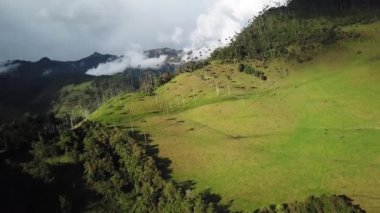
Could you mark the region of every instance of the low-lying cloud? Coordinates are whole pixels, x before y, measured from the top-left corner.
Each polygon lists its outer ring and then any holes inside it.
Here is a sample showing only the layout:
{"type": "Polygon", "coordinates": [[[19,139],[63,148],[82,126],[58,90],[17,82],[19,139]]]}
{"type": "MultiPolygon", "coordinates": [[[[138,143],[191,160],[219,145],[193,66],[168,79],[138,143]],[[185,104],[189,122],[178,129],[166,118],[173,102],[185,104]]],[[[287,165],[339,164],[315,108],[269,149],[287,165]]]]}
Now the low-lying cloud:
{"type": "Polygon", "coordinates": [[[190,40],[191,48],[195,49],[207,46],[211,47],[216,46],[222,46],[226,45],[230,42],[230,38],[233,38],[235,34],[241,31],[241,30],[250,20],[267,6],[272,6],[284,3],[284,0],[264,0],[260,1],[244,0],[234,0],[233,3],[229,0],[218,0],[207,12],[198,16],[196,29],[190,34],[190,40]]]}
{"type": "Polygon", "coordinates": [[[71,1],[47,0],[0,0],[0,58],[30,60],[34,61],[46,56],[58,60],[75,60],[95,51],[119,55],[123,54],[132,44],[137,43],[145,49],[153,49],[167,46],[172,48],[181,49],[183,45],[181,31],[188,32],[195,27],[194,19],[215,0],[194,0],[190,2],[183,0],[165,0],[161,1],[153,0],[75,0],[71,1]],[[170,35],[166,43],[159,42],[157,38],[160,33],[166,33],[170,35]]]}
{"type": "Polygon", "coordinates": [[[8,62],[0,62],[0,74],[3,74],[11,72],[16,70],[20,65],[21,64],[11,64],[8,62]]]}
{"type": "Polygon", "coordinates": [[[228,43],[228,37],[232,36],[242,28],[251,17],[261,10],[266,4],[273,4],[271,0],[194,0],[190,2],[183,0],[100,0],[94,1],[86,0],[64,1],[38,0],[1,0],[0,13],[0,26],[1,30],[0,39],[0,58],[11,59],[37,60],[45,56],[59,60],[75,60],[95,51],[119,55],[123,53],[136,43],[141,45],[143,49],[149,49],[165,47],[170,47],[176,49],[190,49],[195,50],[203,48],[215,48],[228,43]]]}
{"type": "Polygon", "coordinates": [[[104,75],[111,75],[125,71],[125,69],[130,68],[139,68],[146,69],[148,68],[155,69],[161,66],[166,60],[168,56],[164,55],[157,57],[153,58],[149,58],[141,51],[129,51],[119,58],[115,60],[106,63],[100,64],[95,68],[88,70],[86,74],[97,76],[104,75]]]}
{"type": "Polygon", "coordinates": [[[204,13],[198,16],[196,23],[196,29],[190,33],[188,45],[185,50],[192,53],[186,56],[185,60],[192,59],[203,59],[209,57],[210,55],[216,48],[228,45],[235,36],[238,33],[242,30],[244,26],[248,24],[250,20],[267,6],[276,6],[285,4],[286,0],[264,0],[260,1],[244,0],[234,0],[233,2],[230,0],[216,0],[214,4],[204,13]]]}
{"type": "MultiPolygon", "coordinates": [[[[182,60],[186,61],[203,59],[208,58],[216,48],[227,45],[231,40],[247,23],[250,19],[267,5],[274,5],[276,1],[284,2],[287,0],[207,0],[209,1],[195,0],[189,4],[176,0],[167,0],[158,2],[154,0],[102,0],[96,1],[80,0],[69,2],[60,1],[38,0],[31,2],[27,0],[3,0],[0,9],[0,27],[3,31],[0,35],[0,57],[7,59],[24,59],[37,60],[44,56],[60,60],[75,60],[84,56],[88,53],[96,51],[119,55],[127,51],[123,56],[114,61],[100,65],[86,73],[93,75],[109,75],[122,72],[128,67],[155,68],[165,62],[167,56],[161,56],[157,58],[149,58],[140,51],[129,51],[137,46],[141,49],[149,49],[167,47],[185,51],[182,60]]],[[[2,64],[0,68],[0,73],[9,72],[15,69],[18,65],[2,64]]]]}
{"type": "MultiPolygon", "coordinates": [[[[188,28],[185,26],[178,26],[166,32],[158,32],[157,36],[158,46],[169,44],[173,46],[182,46],[184,53],[181,60],[186,62],[207,59],[216,48],[222,47],[228,45],[238,32],[256,15],[266,7],[285,3],[285,0],[279,0],[275,1],[271,0],[254,1],[250,0],[212,0],[205,11],[198,16],[194,21],[194,28],[188,28]]],[[[122,72],[128,67],[155,68],[166,60],[166,56],[162,56],[158,58],[148,58],[140,51],[134,51],[125,53],[125,56],[111,62],[101,64],[96,68],[89,70],[86,74],[97,75],[109,75],[122,72]]],[[[143,45],[137,45],[140,49],[143,45]]]]}

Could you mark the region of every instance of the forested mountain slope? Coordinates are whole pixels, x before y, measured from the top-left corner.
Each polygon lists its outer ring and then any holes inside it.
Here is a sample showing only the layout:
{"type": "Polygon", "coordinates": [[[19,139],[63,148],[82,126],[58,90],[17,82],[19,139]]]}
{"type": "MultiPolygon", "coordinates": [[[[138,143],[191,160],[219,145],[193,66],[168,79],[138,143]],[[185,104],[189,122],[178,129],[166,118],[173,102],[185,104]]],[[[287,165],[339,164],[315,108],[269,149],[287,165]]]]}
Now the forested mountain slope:
{"type": "MultiPolygon", "coordinates": [[[[379,212],[380,146],[380,71],[380,24],[377,1],[335,0],[294,0],[286,7],[269,9],[254,20],[227,47],[217,50],[210,60],[181,65],[174,76],[171,69],[167,72],[138,69],[133,76],[133,69],[113,76],[103,76],[80,83],[68,84],[59,91],[53,114],[42,116],[27,115],[17,121],[0,124],[0,171],[2,175],[0,199],[0,212],[11,212],[219,212],[292,213],[327,212],[348,213],[379,212]]],[[[179,60],[175,55],[182,52],[164,48],[145,52],[153,57],[170,53],[173,60],[179,60]]],[[[52,63],[48,58],[36,63],[52,63]]]]}
{"type": "Polygon", "coordinates": [[[292,202],[313,194],[346,194],[371,213],[378,210],[379,187],[377,180],[380,174],[380,144],[379,83],[380,48],[373,48],[380,44],[380,23],[377,19],[376,10],[357,10],[349,15],[345,10],[338,16],[328,16],[324,13],[307,17],[292,14],[284,15],[276,12],[281,9],[269,10],[251,24],[227,47],[215,52],[211,64],[194,72],[181,74],[151,94],[125,94],[112,99],[90,116],[91,120],[100,122],[111,127],[120,127],[129,132],[138,131],[158,146],[161,156],[172,160],[173,178],[179,181],[194,180],[197,190],[209,189],[221,195],[225,203],[231,201],[233,210],[250,210],[273,203],[292,202]]]}
{"type": "Polygon", "coordinates": [[[17,60],[8,62],[8,66],[12,64],[15,68],[11,71],[0,74],[0,120],[7,120],[20,117],[24,113],[28,112],[33,113],[45,113],[50,109],[51,103],[57,96],[62,87],[69,84],[77,84],[94,79],[94,77],[85,74],[87,70],[95,67],[110,60],[114,60],[116,56],[105,54],[96,53],[77,61],[71,61],[67,62],[55,61],[45,57],[38,61],[33,62],[17,60]]]}

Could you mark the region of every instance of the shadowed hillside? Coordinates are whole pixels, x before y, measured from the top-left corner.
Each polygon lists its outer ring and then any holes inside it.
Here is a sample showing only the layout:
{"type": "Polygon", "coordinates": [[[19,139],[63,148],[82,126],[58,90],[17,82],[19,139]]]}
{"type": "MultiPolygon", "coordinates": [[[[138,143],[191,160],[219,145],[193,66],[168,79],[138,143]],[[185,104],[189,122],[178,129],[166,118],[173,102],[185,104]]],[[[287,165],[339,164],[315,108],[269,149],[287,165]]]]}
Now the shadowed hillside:
{"type": "Polygon", "coordinates": [[[90,56],[77,61],[67,62],[54,61],[47,58],[43,58],[36,62],[22,61],[18,60],[9,62],[8,63],[18,66],[13,71],[0,74],[0,120],[17,118],[24,113],[28,112],[33,113],[46,113],[51,107],[51,102],[56,99],[59,92],[62,87],[69,84],[77,84],[94,79],[94,77],[85,74],[88,69],[96,67],[100,64],[116,58],[116,56],[110,55],[104,55],[97,53],[90,56]]]}

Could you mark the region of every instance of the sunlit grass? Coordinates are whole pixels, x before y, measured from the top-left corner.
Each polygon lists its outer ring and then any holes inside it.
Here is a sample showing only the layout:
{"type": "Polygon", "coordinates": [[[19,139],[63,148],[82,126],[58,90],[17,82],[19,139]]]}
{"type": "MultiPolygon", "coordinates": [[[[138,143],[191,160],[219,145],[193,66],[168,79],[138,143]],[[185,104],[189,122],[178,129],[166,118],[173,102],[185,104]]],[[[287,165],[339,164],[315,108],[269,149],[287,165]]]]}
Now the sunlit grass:
{"type": "MultiPolygon", "coordinates": [[[[280,203],[302,200],[308,195],[327,193],[347,194],[372,213],[379,209],[380,190],[380,95],[380,49],[376,48],[380,42],[379,32],[372,29],[380,29],[380,23],[369,25],[359,26],[366,37],[359,41],[344,42],[316,57],[312,61],[302,64],[285,64],[279,60],[267,64],[268,68],[261,67],[269,77],[268,81],[262,81],[252,76],[237,71],[237,64],[226,64],[214,63],[193,73],[182,74],[157,90],[154,95],[140,94],[127,94],[114,98],[91,115],[91,119],[111,125],[124,127],[128,130],[139,130],[147,134],[159,147],[161,156],[172,160],[173,178],[179,181],[194,180],[198,190],[209,189],[221,195],[225,201],[233,200],[233,209],[247,210],[273,203],[280,203]]],[[[257,66],[259,62],[251,61],[252,65],[257,66]]]]}

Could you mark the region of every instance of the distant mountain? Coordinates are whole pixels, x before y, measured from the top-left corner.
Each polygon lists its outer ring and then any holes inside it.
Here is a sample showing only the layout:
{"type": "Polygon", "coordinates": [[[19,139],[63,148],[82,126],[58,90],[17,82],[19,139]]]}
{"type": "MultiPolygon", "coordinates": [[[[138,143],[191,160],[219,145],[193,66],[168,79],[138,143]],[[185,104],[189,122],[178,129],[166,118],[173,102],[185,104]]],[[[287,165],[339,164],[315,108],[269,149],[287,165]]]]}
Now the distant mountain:
{"type": "MultiPolygon", "coordinates": [[[[4,67],[0,69],[0,121],[16,118],[26,112],[35,113],[43,113],[51,109],[52,102],[58,98],[60,94],[60,90],[65,86],[72,84],[79,84],[97,79],[102,82],[108,80],[85,74],[90,68],[95,68],[100,64],[110,62],[119,58],[118,56],[95,52],[89,56],[76,61],[58,61],[45,57],[35,62],[20,60],[8,61],[4,66],[11,68],[7,71],[4,67]]],[[[183,51],[166,48],[159,48],[145,51],[142,53],[149,58],[156,58],[164,55],[168,57],[163,65],[154,69],[148,69],[147,72],[158,73],[165,71],[174,72],[174,64],[181,62],[183,51]]],[[[133,76],[134,81],[139,82],[141,77],[142,73],[140,68],[129,68],[125,70],[127,76],[133,76]]]]}
{"type": "Polygon", "coordinates": [[[8,62],[8,65],[18,65],[18,67],[11,72],[0,74],[0,78],[14,77],[29,78],[36,78],[49,76],[53,76],[65,74],[85,74],[88,69],[94,68],[98,66],[99,64],[114,60],[118,57],[113,55],[107,54],[101,54],[96,52],[91,55],[77,61],[64,61],[66,62],[52,60],[46,57],[42,58],[36,62],[17,60],[8,62]]]}
{"type": "Polygon", "coordinates": [[[70,84],[76,84],[91,80],[95,77],[85,74],[87,70],[98,66],[99,64],[114,60],[117,56],[106,54],[101,54],[96,52],[91,55],[77,61],[67,61],[65,62],[52,60],[46,57],[42,58],[38,61],[34,62],[20,60],[8,61],[5,65],[9,67],[13,67],[12,71],[0,73],[0,120],[11,119],[25,112],[37,113],[46,111],[50,107],[50,103],[56,98],[59,91],[63,86],[70,84]]]}

